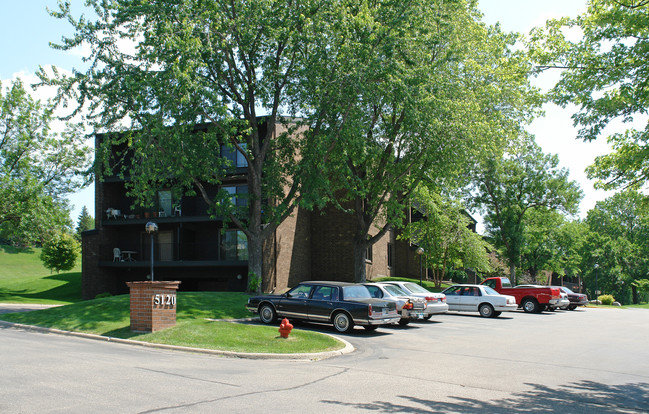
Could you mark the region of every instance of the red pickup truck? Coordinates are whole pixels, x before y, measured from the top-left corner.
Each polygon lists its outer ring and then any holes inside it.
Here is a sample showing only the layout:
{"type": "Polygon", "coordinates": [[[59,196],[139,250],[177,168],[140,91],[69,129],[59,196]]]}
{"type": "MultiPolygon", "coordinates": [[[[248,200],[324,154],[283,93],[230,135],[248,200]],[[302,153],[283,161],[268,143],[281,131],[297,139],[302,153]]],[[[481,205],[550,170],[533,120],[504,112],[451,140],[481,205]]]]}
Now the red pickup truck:
{"type": "Polygon", "coordinates": [[[548,308],[548,306],[556,306],[561,299],[560,290],[556,288],[548,287],[512,287],[510,280],[505,277],[495,277],[484,280],[481,284],[489,286],[501,294],[514,296],[518,305],[526,312],[531,313],[537,313],[548,308]]]}

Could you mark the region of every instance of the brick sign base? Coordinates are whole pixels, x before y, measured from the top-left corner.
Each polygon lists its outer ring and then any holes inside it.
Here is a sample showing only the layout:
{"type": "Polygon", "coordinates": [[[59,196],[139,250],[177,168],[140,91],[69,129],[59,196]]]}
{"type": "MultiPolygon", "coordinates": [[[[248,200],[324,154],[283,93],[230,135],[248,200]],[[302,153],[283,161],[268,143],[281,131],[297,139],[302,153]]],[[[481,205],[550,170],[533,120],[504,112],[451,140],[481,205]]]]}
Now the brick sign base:
{"type": "Polygon", "coordinates": [[[153,332],[167,328],[172,327],[176,325],[176,294],[180,281],[143,281],[139,282],[128,282],[126,283],[130,290],[130,330],[134,332],[153,332]]]}

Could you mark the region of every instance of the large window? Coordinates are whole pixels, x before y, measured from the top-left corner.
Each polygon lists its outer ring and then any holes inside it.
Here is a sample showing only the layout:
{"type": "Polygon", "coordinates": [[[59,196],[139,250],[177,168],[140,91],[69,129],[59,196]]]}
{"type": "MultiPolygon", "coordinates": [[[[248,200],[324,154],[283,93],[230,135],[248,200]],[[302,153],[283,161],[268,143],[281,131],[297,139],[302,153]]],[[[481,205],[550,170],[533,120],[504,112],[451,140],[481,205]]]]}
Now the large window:
{"type": "Polygon", "coordinates": [[[236,230],[228,230],[222,235],[221,250],[221,260],[248,260],[248,244],[246,236],[242,231],[236,230]]]}
{"type": "MultiPolygon", "coordinates": [[[[243,154],[241,153],[235,148],[233,146],[221,145],[221,156],[229,160],[230,160],[232,166],[236,168],[244,168],[248,166],[247,161],[243,154]]],[[[240,143],[239,145],[243,148],[244,152],[247,147],[247,143],[240,143]]]]}
{"type": "Polygon", "coordinates": [[[232,196],[231,199],[232,204],[238,207],[243,207],[247,206],[247,202],[248,186],[246,185],[240,185],[238,186],[227,186],[221,187],[226,191],[232,196]]]}

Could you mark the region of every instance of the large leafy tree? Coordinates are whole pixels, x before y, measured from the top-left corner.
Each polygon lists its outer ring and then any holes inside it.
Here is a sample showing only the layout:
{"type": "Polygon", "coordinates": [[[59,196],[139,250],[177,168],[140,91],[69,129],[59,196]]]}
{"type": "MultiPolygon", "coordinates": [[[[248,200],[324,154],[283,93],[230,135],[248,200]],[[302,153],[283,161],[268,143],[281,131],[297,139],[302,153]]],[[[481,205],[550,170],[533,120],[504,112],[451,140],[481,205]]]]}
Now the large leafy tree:
{"type": "Polygon", "coordinates": [[[511,143],[503,157],[489,157],[482,163],[477,171],[475,192],[472,199],[474,205],[482,209],[484,213],[486,228],[493,238],[496,245],[503,250],[510,266],[510,276],[516,281],[515,268],[519,265],[524,246],[525,226],[525,218],[533,210],[554,210],[566,213],[576,213],[582,193],[577,184],[568,178],[568,170],[558,167],[558,159],[556,155],[544,154],[531,137],[526,136],[522,139],[511,143]]]}
{"type": "Polygon", "coordinates": [[[529,86],[526,75],[530,68],[521,55],[510,51],[515,37],[481,25],[473,1],[450,1],[367,2],[365,8],[355,9],[337,19],[336,31],[344,41],[335,41],[316,53],[311,67],[318,68],[318,72],[312,72],[302,90],[311,107],[316,108],[309,117],[311,129],[322,134],[321,146],[330,146],[327,169],[332,200],[357,219],[353,242],[355,281],[365,281],[365,255],[367,250],[391,228],[402,225],[405,209],[413,190],[423,181],[441,186],[457,180],[481,156],[498,148],[512,135],[538,102],[537,95],[529,86]],[[326,76],[341,73],[346,76],[326,76]]]}
{"type": "MultiPolygon", "coordinates": [[[[274,127],[281,122],[280,110],[303,109],[292,98],[292,89],[302,74],[309,69],[307,60],[315,44],[328,40],[329,26],[342,3],[325,0],[289,1],[196,0],[166,1],[120,0],[111,1],[89,0],[88,4],[98,17],[95,21],[72,18],[68,4],[62,4],[54,16],[70,20],[77,33],[56,47],[67,50],[82,44],[90,45],[90,70],[69,77],[40,75],[45,83],[60,86],[60,99],[76,98],[79,111],[84,106],[98,129],[123,133],[106,134],[101,161],[104,166],[120,166],[120,159],[112,158],[111,147],[121,146],[127,149],[117,157],[132,156],[121,172],[130,174],[130,194],[141,204],[152,203],[157,189],[171,187],[176,194],[200,194],[215,214],[223,215],[247,236],[249,255],[249,271],[255,276],[262,275],[262,245],[277,227],[299,205],[315,202],[311,185],[303,185],[318,174],[316,169],[306,168],[313,145],[306,145],[309,136],[298,133],[277,134],[274,127]],[[247,207],[242,211],[230,203],[231,195],[223,191],[215,195],[206,190],[208,185],[219,185],[227,175],[228,163],[221,150],[224,145],[246,163],[248,184],[247,207]]],[[[105,173],[117,173],[112,167],[105,173]]]]}
{"type": "Polygon", "coordinates": [[[448,269],[462,269],[471,268],[478,272],[487,272],[491,270],[488,254],[489,246],[480,235],[470,229],[471,220],[458,202],[431,191],[424,186],[419,186],[414,192],[412,200],[414,208],[420,213],[421,219],[409,223],[398,238],[410,241],[424,249],[425,268],[431,268],[435,285],[439,289],[448,269]]]}
{"type": "Polygon", "coordinates": [[[645,278],[649,270],[649,243],[649,206],[647,197],[635,191],[627,190],[598,203],[588,214],[586,221],[590,230],[593,234],[587,246],[587,250],[584,254],[584,268],[588,270],[588,280],[591,287],[595,287],[595,277],[599,278],[597,283],[598,289],[607,293],[611,293],[618,299],[624,302],[629,302],[632,285],[633,281],[645,278]],[[599,265],[595,271],[595,264],[599,265]]]}
{"type": "Polygon", "coordinates": [[[4,90],[0,84],[0,232],[2,237],[18,244],[27,245],[36,242],[42,242],[48,235],[69,225],[68,208],[65,197],[85,184],[84,176],[89,166],[89,148],[85,145],[83,132],[78,125],[68,124],[62,133],[51,132],[51,125],[54,119],[51,107],[33,99],[26,91],[21,81],[18,80],[4,90]]]}
{"type": "Polygon", "coordinates": [[[615,120],[626,122],[639,121],[641,126],[608,136],[608,142],[614,147],[612,153],[598,157],[588,171],[590,177],[599,179],[598,185],[604,188],[619,188],[644,185],[649,179],[649,124],[644,125],[649,105],[649,93],[646,87],[649,70],[649,2],[642,0],[589,0],[586,13],[573,19],[566,18],[549,21],[545,28],[539,28],[532,32],[531,41],[533,56],[541,69],[561,69],[561,78],[550,94],[553,100],[560,105],[575,104],[579,110],[573,117],[575,125],[581,127],[578,137],[589,142],[604,134],[606,126],[615,120]],[[576,31],[567,29],[578,29],[580,35],[577,41],[570,40],[576,31]]]}

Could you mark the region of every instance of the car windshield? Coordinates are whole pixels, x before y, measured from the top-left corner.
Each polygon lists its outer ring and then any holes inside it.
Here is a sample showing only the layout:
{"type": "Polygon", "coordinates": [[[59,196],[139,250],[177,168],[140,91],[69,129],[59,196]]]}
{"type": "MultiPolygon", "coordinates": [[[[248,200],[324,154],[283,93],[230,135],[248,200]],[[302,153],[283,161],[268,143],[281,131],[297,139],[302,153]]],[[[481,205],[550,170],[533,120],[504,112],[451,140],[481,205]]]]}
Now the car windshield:
{"type": "Polygon", "coordinates": [[[358,286],[343,286],[343,297],[345,300],[363,298],[363,299],[372,298],[368,290],[365,286],[360,285],[358,286]]]}
{"type": "Polygon", "coordinates": [[[414,283],[409,282],[404,284],[404,285],[410,292],[417,293],[424,293],[428,294],[433,293],[426,289],[414,283]]]}
{"type": "Polygon", "coordinates": [[[403,290],[397,286],[391,285],[385,285],[384,288],[387,292],[394,296],[408,296],[408,293],[403,290]]]}
{"type": "Polygon", "coordinates": [[[501,286],[504,287],[512,287],[511,281],[507,278],[501,278],[501,286]]]}
{"type": "Polygon", "coordinates": [[[486,295],[500,295],[499,293],[490,287],[486,286],[483,286],[484,291],[486,295]]]}
{"type": "Polygon", "coordinates": [[[570,288],[564,287],[559,288],[564,292],[568,294],[574,294],[574,292],[569,289],[570,288]]]}

